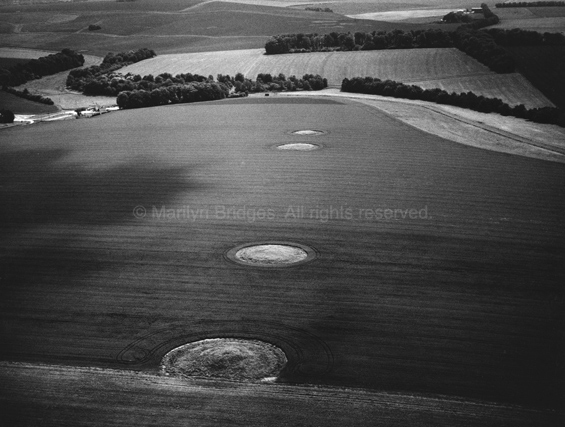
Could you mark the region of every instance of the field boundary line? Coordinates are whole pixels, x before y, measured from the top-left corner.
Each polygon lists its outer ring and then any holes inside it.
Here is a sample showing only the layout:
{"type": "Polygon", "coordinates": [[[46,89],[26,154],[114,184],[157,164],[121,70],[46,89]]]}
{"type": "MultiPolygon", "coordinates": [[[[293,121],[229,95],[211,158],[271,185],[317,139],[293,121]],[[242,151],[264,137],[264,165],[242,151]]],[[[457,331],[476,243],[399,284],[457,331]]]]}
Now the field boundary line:
{"type": "MultiPolygon", "coordinates": [[[[479,407],[516,410],[532,413],[560,414],[557,410],[528,407],[506,403],[502,403],[470,399],[451,395],[389,392],[365,388],[324,385],[301,383],[278,383],[244,382],[221,379],[210,379],[203,377],[196,377],[189,379],[183,379],[181,384],[188,389],[225,389],[224,384],[238,384],[238,389],[262,389],[263,393],[268,392],[277,393],[278,390],[285,390],[293,394],[311,391],[318,393],[332,393],[356,394],[374,400],[391,403],[391,400],[411,400],[417,405],[421,401],[452,403],[479,407]]],[[[134,378],[153,379],[158,379],[164,382],[171,382],[178,386],[179,382],[178,378],[145,371],[134,371],[125,369],[84,366],[76,366],[64,364],[58,364],[11,361],[0,361],[0,371],[17,370],[41,370],[79,372],[86,374],[117,375],[134,378]]]]}
{"type": "MultiPolygon", "coordinates": [[[[376,105],[367,103],[371,101],[378,101],[387,102],[393,104],[405,104],[422,108],[466,125],[475,127],[491,134],[500,136],[509,140],[523,145],[545,150],[558,155],[553,161],[565,163],[565,147],[560,147],[538,141],[534,141],[520,136],[515,133],[505,131],[487,124],[464,118],[455,114],[451,114],[429,103],[422,101],[418,103],[411,102],[410,100],[370,96],[371,95],[361,96],[350,93],[345,94],[341,92],[335,93],[330,92],[318,93],[314,94],[304,94],[307,96],[317,96],[341,98],[345,98],[378,110],[390,117],[403,123],[413,128],[439,137],[446,140],[461,144],[489,150],[540,159],[532,155],[527,155],[501,150],[497,150],[491,147],[486,147],[479,145],[468,144],[419,127],[395,115],[376,105]]],[[[299,94],[283,93],[282,96],[305,96],[299,94]]]]}

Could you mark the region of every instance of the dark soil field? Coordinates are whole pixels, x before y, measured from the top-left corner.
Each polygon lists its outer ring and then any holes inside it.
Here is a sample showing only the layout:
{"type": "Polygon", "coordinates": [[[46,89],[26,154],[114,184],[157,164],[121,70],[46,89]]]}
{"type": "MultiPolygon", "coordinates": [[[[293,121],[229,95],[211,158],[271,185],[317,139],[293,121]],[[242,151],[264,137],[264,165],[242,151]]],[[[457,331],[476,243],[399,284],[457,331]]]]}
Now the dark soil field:
{"type": "MultiPolygon", "coordinates": [[[[419,131],[369,107],[347,101],[254,98],[119,112],[90,119],[1,130],[0,177],[1,216],[0,361],[119,369],[124,377],[140,370],[155,379],[162,356],[172,349],[187,342],[216,337],[259,339],[283,348],[289,361],[278,383],[352,388],[406,395],[422,394],[436,400],[411,407],[416,411],[394,415],[397,403],[380,403],[391,425],[414,425],[404,416],[421,425],[471,425],[448,417],[418,418],[451,399],[476,399],[494,406],[485,425],[512,424],[523,408],[508,414],[498,403],[537,409],[522,419],[523,425],[560,425],[563,398],[565,243],[565,168],[561,165],[457,145],[419,131]],[[227,260],[225,253],[240,244],[269,241],[295,242],[315,248],[317,259],[294,267],[253,269],[227,260]],[[323,148],[309,153],[275,150],[273,146],[291,142],[314,142],[323,148]],[[290,132],[302,129],[323,130],[320,136],[296,136],[290,132]]],[[[60,426],[86,413],[93,424],[109,425],[94,415],[114,402],[119,413],[135,401],[149,418],[144,392],[97,374],[61,374],[41,382],[41,376],[1,368],[1,382],[19,391],[1,395],[0,402],[28,419],[61,419],[60,426]],[[60,395],[68,376],[69,401],[60,395]]],[[[182,411],[182,385],[173,386],[171,398],[163,386],[152,385],[144,390],[165,407],[182,411]]],[[[285,392],[259,407],[267,408],[290,402],[285,392]]],[[[347,404],[364,406],[368,402],[352,391],[347,404]]],[[[145,415],[136,417],[131,408],[127,419],[152,424],[145,415]]],[[[221,416],[211,405],[208,424],[221,416]]],[[[201,395],[190,410],[208,405],[201,395]]]]}
{"type": "Polygon", "coordinates": [[[50,113],[58,111],[57,107],[53,105],[48,105],[31,101],[23,98],[21,98],[3,91],[0,91],[0,109],[6,109],[10,110],[16,114],[30,114],[28,115],[50,113]]]}

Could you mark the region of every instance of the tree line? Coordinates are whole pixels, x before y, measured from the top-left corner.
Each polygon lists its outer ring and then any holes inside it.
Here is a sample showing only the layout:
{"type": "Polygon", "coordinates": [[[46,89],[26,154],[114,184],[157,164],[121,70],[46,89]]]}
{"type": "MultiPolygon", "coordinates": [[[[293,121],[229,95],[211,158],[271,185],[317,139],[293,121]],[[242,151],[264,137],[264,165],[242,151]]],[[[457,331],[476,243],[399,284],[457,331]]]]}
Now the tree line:
{"type": "Polygon", "coordinates": [[[82,66],[84,63],[84,58],[82,54],[69,49],[63,49],[61,52],[34,59],[27,62],[18,64],[8,69],[0,68],[0,85],[5,86],[18,86],[29,81],[70,69],[82,66]]]}
{"type": "MultiPolygon", "coordinates": [[[[174,85],[184,85],[192,83],[214,83],[214,77],[210,75],[206,77],[201,75],[188,73],[181,73],[174,76],[169,73],[164,73],[154,76],[150,74],[145,76],[130,74],[122,75],[117,73],[99,75],[90,79],[87,84],[81,86],[82,92],[87,95],[116,96],[124,91],[146,90],[150,92],[157,89],[174,85]]],[[[242,73],[237,73],[233,78],[228,75],[217,74],[217,82],[225,84],[234,93],[244,92],[291,91],[300,90],[321,90],[328,86],[327,80],[318,75],[305,74],[301,79],[291,75],[288,79],[284,74],[275,75],[259,73],[255,81],[246,78],[242,73]]]]}
{"type": "Polygon", "coordinates": [[[443,31],[439,29],[435,29],[404,31],[398,29],[390,31],[343,33],[334,32],[322,35],[316,33],[308,34],[290,34],[273,36],[265,45],[265,54],[273,54],[342,51],[375,50],[388,49],[437,48],[455,47],[476,59],[497,73],[515,72],[515,63],[511,54],[502,47],[498,45],[490,35],[477,29],[499,22],[498,18],[483,2],[482,6],[484,18],[461,26],[455,31],[443,31]]]}
{"type": "Polygon", "coordinates": [[[313,7],[306,7],[305,10],[308,11],[322,12],[333,13],[333,10],[329,8],[313,7]]]}
{"type": "MultiPolygon", "coordinates": [[[[115,54],[110,52],[105,56],[101,64],[79,69],[73,70],[69,73],[66,82],[66,86],[73,90],[84,92],[85,88],[88,84],[102,76],[113,72],[125,66],[147,59],[155,57],[156,53],[152,49],[143,48],[136,50],[132,50],[115,54]]],[[[110,93],[109,96],[113,96],[118,94],[110,93]]]]}
{"type": "Polygon", "coordinates": [[[294,34],[275,36],[265,44],[266,54],[274,54],[343,51],[428,48],[446,48],[455,47],[473,57],[494,71],[500,73],[513,72],[515,68],[514,60],[510,53],[495,43],[494,39],[486,32],[467,29],[453,32],[449,32],[436,29],[404,31],[399,29],[390,31],[345,33],[333,32],[325,35],[311,34],[294,34]]]}
{"type": "Polygon", "coordinates": [[[520,28],[510,29],[493,28],[481,30],[491,36],[496,44],[503,46],[532,46],[555,45],[565,45],[565,36],[561,33],[552,33],[546,32],[542,34],[536,31],[519,29],[520,28]]]}
{"type": "Polygon", "coordinates": [[[48,105],[54,105],[53,100],[47,97],[37,94],[33,94],[29,92],[27,88],[26,88],[21,91],[11,87],[6,86],[2,89],[7,92],[16,96],[35,102],[42,103],[48,105]]]}
{"type": "Polygon", "coordinates": [[[154,89],[152,91],[146,90],[121,91],[117,97],[117,104],[120,108],[127,109],[139,108],[180,103],[185,103],[205,101],[222,99],[227,97],[229,93],[229,89],[225,84],[214,82],[193,82],[186,84],[175,84],[154,89]]]}
{"type": "MultiPolygon", "coordinates": [[[[196,102],[222,99],[228,97],[246,96],[250,92],[313,90],[320,90],[327,87],[327,80],[318,75],[307,74],[300,78],[293,76],[286,78],[283,73],[276,76],[260,73],[255,81],[245,78],[241,72],[233,76],[218,74],[216,82],[212,76],[205,77],[200,75],[187,73],[174,76],[168,73],[164,73],[155,77],[151,75],[143,77],[137,75],[115,76],[110,83],[118,91],[117,98],[117,103],[120,108],[128,109],[172,104],[196,102]]],[[[104,93],[108,93],[102,85],[99,89],[104,93]]]]}
{"type": "Polygon", "coordinates": [[[498,8],[525,7],[548,7],[554,6],[561,7],[565,6],[565,1],[538,1],[534,2],[523,2],[501,3],[496,3],[494,7],[498,8]]]}
{"type": "Polygon", "coordinates": [[[456,106],[486,113],[494,112],[506,116],[512,116],[530,120],[534,122],[549,124],[555,124],[565,128],[565,112],[557,108],[548,107],[528,109],[522,104],[512,107],[498,98],[491,98],[469,92],[463,93],[452,93],[439,89],[424,89],[418,86],[405,84],[389,80],[383,81],[377,78],[367,77],[358,77],[350,79],[344,79],[341,86],[342,91],[347,92],[368,94],[420,100],[456,106]]]}

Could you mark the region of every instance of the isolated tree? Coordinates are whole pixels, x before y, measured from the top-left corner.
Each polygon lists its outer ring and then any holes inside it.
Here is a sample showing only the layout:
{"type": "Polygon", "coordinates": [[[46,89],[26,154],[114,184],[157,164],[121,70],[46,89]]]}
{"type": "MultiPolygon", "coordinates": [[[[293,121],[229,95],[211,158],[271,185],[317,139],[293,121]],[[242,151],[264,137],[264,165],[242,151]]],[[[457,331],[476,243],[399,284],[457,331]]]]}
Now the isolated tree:
{"type": "Polygon", "coordinates": [[[1,110],[0,111],[0,123],[13,123],[15,118],[14,114],[11,110],[3,109],[1,110]]]}

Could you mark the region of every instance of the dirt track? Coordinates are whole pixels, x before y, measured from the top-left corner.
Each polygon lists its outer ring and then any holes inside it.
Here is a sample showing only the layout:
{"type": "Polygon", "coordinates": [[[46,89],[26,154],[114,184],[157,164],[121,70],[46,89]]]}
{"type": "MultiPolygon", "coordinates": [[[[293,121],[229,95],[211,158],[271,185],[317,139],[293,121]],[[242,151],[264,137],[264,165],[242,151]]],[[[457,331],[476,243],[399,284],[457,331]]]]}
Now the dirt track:
{"type": "Polygon", "coordinates": [[[451,427],[456,426],[476,427],[499,426],[501,421],[515,427],[530,426],[560,426],[559,414],[477,401],[459,401],[442,396],[430,397],[367,392],[362,390],[258,384],[240,384],[229,382],[197,380],[185,381],[172,378],[123,371],[57,366],[0,363],[0,377],[10,389],[10,394],[0,392],[0,409],[4,414],[4,420],[11,426],[27,426],[47,421],[51,425],[75,427],[79,424],[108,427],[128,425],[207,426],[230,425],[261,426],[283,426],[322,425],[331,427],[366,425],[451,427]]]}

